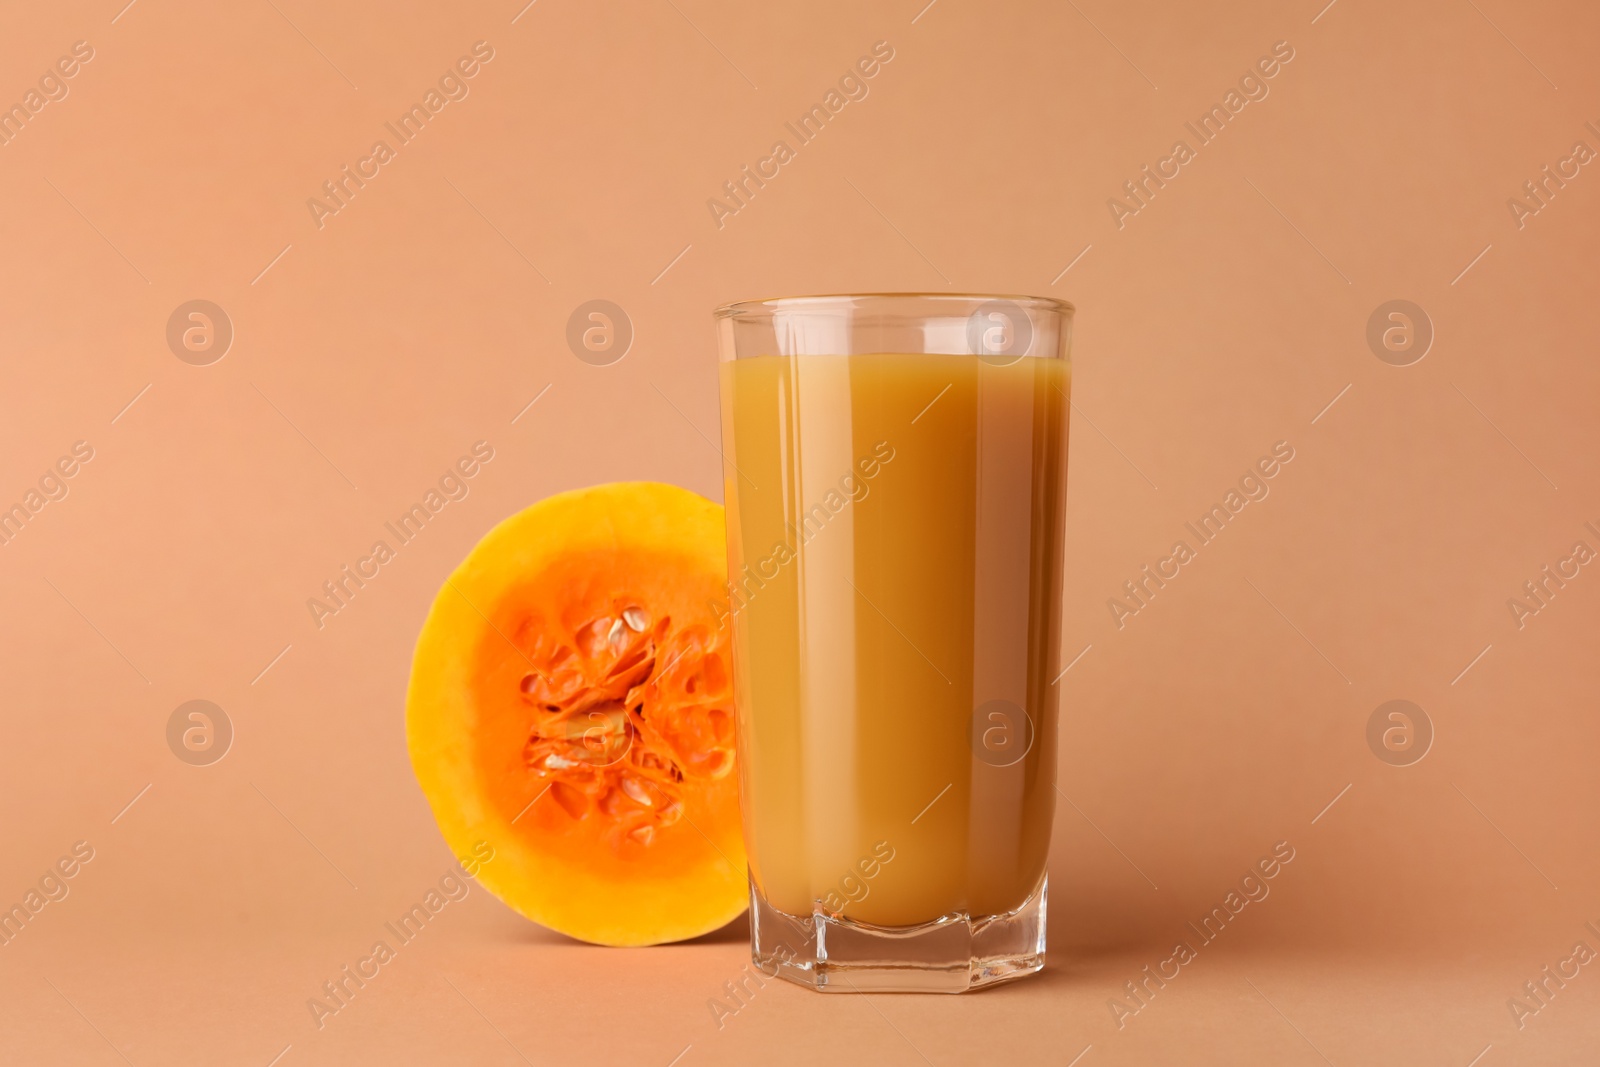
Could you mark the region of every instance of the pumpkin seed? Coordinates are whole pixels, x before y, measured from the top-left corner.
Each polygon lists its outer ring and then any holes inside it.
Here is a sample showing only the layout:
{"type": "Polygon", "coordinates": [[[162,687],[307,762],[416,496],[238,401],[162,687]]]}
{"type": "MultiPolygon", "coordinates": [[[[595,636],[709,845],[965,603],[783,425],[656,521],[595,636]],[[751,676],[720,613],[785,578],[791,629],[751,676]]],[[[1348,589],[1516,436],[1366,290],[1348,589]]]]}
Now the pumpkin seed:
{"type": "Polygon", "coordinates": [[[620,787],[625,794],[638,803],[646,807],[653,807],[655,803],[637,779],[625,776],[620,779],[620,787]]]}

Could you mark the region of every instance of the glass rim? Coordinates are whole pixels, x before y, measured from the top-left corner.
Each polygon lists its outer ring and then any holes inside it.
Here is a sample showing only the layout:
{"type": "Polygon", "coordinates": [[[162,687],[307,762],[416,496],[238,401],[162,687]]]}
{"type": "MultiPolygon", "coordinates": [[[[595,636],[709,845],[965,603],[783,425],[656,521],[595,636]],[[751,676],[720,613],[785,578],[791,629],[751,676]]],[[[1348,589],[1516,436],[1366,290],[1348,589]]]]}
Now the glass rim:
{"type": "Polygon", "coordinates": [[[972,305],[993,301],[1006,301],[1026,309],[1054,313],[1070,319],[1075,313],[1075,306],[1070,302],[1056,298],[1022,294],[925,292],[867,292],[863,293],[837,293],[751,299],[724,304],[712,310],[714,318],[727,319],[758,313],[771,313],[792,308],[824,311],[831,309],[845,310],[856,306],[853,302],[862,301],[876,303],[916,300],[957,302],[972,305]]]}

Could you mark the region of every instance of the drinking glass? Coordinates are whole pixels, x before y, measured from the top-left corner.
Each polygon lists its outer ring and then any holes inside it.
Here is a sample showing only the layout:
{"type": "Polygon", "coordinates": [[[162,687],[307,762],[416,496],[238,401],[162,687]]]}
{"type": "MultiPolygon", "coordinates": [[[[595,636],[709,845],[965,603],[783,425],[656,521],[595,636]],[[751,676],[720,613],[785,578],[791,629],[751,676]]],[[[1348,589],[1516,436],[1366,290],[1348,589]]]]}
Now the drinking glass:
{"type": "Polygon", "coordinates": [[[866,294],[773,299],[732,304],[717,310],[732,643],[742,815],[750,867],[752,953],[761,969],[819,990],[956,992],[1034,973],[1044,965],[1046,862],[1053,813],[1070,382],[1070,304],[1038,297],[934,294],[866,294]]]}

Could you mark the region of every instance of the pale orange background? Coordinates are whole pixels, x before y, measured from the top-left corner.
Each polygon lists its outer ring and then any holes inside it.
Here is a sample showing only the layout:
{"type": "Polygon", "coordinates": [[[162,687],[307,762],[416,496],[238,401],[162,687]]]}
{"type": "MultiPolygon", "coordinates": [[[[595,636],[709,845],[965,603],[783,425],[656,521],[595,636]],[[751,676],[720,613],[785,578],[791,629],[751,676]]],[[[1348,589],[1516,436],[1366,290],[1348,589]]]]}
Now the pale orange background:
{"type": "Polygon", "coordinates": [[[0,502],[9,507],[80,438],[96,456],[1,553],[0,903],[11,904],[78,839],[97,856],[0,956],[0,1061],[19,1064],[668,1063],[1217,1063],[1558,1064],[1600,1045],[1600,970],[1589,966],[1519,1031],[1505,1003],[1600,921],[1596,694],[1600,577],[1587,568],[1519,630],[1505,602],[1600,520],[1593,307],[1600,182],[1591,164],[1520,230],[1505,202],[1600,121],[1593,5],[1494,1],[1173,4],[722,4],[708,0],[354,5],[103,0],[8,6],[0,18],[0,103],[16,100],[78,39],[96,55],[0,154],[0,502]],[[623,478],[673,481],[720,500],[712,306],[755,295],[904,289],[1004,291],[1060,295],[1078,305],[1064,637],[1063,722],[1046,973],[972,997],[830,998],[771,984],[719,1030],[707,1005],[747,960],[743,922],[697,943],[652,950],[592,949],[527,925],[480,890],[447,911],[319,1032],[304,1003],[444,873],[449,858],[405,759],[401,706],[412,641],[441,578],[494,521],[554,491],[623,478]],[[1120,631],[1105,603],[1279,439],[1297,451],[1272,488],[1120,631]],[[304,604],[479,438],[496,458],[346,609],[317,630],[304,604]],[[1271,891],[1120,1030],[1106,1005],[1280,839],[1298,851],[1271,891]],[[719,231],[705,203],[881,39],[896,55],[824,133],[719,231]],[[319,231],[305,204],[479,39],[496,55],[428,128],[319,231]],[[1120,231],[1105,203],[1281,39],[1296,55],[1228,128],[1120,231]],[[174,707],[196,697],[221,704],[237,730],[228,756],[202,769],[175,760],[163,732],[174,707]],[[637,337],[620,363],[590,367],[566,348],[568,314],[593,297],[625,307],[637,337]],[[1420,303],[1437,333],[1422,362],[1394,368],[1367,349],[1368,314],[1395,297],[1420,303]],[[166,348],[167,316],[195,297],[221,304],[237,334],[220,363],[190,367],[166,348]],[[1394,697],[1425,708],[1437,737],[1421,763],[1393,768],[1367,748],[1367,717],[1394,697]]]}

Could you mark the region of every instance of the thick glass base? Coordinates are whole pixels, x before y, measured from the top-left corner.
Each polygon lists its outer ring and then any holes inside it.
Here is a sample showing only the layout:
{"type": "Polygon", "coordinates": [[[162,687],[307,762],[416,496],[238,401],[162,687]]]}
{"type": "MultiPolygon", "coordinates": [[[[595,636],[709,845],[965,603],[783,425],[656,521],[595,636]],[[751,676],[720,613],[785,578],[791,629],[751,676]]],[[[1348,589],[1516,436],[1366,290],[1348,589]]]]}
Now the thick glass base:
{"type": "Polygon", "coordinates": [[[979,917],[957,912],[911,927],[881,927],[833,917],[822,911],[799,917],[771,907],[751,880],[752,959],[762,971],[823,992],[895,992],[956,993],[1025,976],[1040,971],[1045,961],[1047,878],[1022,905],[1010,913],[979,917]]]}

